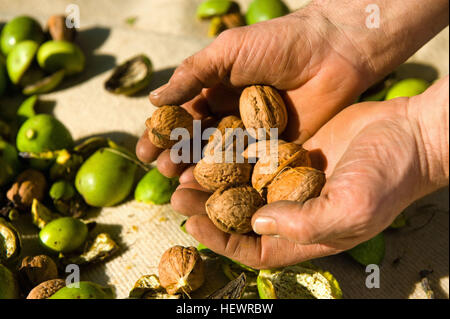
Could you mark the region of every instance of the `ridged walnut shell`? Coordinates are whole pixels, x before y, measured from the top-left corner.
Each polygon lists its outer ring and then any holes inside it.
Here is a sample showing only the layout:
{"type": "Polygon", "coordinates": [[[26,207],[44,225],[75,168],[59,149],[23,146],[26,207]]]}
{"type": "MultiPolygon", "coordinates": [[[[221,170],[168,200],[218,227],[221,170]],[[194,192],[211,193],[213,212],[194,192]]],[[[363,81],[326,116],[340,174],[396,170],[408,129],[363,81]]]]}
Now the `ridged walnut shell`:
{"type": "Polygon", "coordinates": [[[179,293],[183,293],[188,294],[202,286],[204,282],[204,264],[199,253],[195,247],[183,247],[178,245],[168,249],[161,258],[158,269],[160,283],[162,287],[164,287],[169,294],[173,295],[179,293]]]}
{"type": "Polygon", "coordinates": [[[244,135],[239,135],[245,133],[245,129],[244,125],[242,121],[239,117],[232,115],[223,118],[218,124],[215,133],[210,136],[208,143],[205,148],[205,155],[212,155],[218,150],[223,152],[228,150],[232,151],[236,151],[237,136],[242,136],[242,140],[238,141],[243,144],[242,149],[246,148],[248,140],[244,135]]]}
{"type": "Polygon", "coordinates": [[[291,168],[284,171],[273,180],[268,187],[267,198],[267,202],[270,203],[277,201],[284,200],[294,201],[302,203],[306,202],[309,199],[319,196],[322,189],[326,181],[325,174],[321,171],[308,167],[294,167],[296,168],[291,168]]]}
{"type": "Polygon", "coordinates": [[[303,166],[307,167],[311,166],[311,162],[308,151],[306,150],[300,145],[293,143],[278,144],[278,153],[268,153],[265,157],[261,157],[255,165],[252,175],[252,185],[256,190],[260,191],[272,182],[273,179],[286,167],[294,167],[303,166]]]}
{"type": "Polygon", "coordinates": [[[230,186],[220,188],[214,192],[207,201],[205,205],[206,210],[209,217],[216,227],[227,233],[234,234],[242,234],[252,231],[251,220],[252,216],[258,209],[264,205],[264,200],[256,190],[250,186],[243,185],[243,186],[230,187],[230,186]]]}
{"type": "Polygon", "coordinates": [[[54,279],[43,282],[31,290],[28,295],[26,299],[47,299],[50,297],[59,290],[65,287],[66,285],[65,280],[61,279],[54,279]]]}
{"type": "Polygon", "coordinates": [[[248,163],[235,163],[233,162],[229,163],[225,162],[221,163],[215,163],[210,156],[199,161],[194,168],[194,176],[197,182],[204,188],[210,191],[214,191],[223,186],[249,183],[252,169],[252,165],[248,163]]]}
{"type": "Polygon", "coordinates": [[[279,138],[276,136],[271,136],[270,131],[271,128],[278,128],[278,135],[279,135],[285,130],[288,120],[286,107],[284,102],[277,90],[269,86],[256,85],[245,88],[243,91],[240,98],[240,114],[243,122],[250,135],[260,140],[267,138],[279,138]],[[265,128],[265,136],[259,136],[258,129],[261,128],[265,128]]]}
{"type": "Polygon", "coordinates": [[[45,177],[42,173],[36,170],[31,169],[27,169],[18,176],[15,182],[12,186],[7,193],[7,198],[17,206],[21,209],[26,209],[32,206],[33,199],[38,199],[36,200],[42,201],[45,195],[47,185],[45,177]]]}
{"type": "Polygon", "coordinates": [[[170,148],[182,138],[180,137],[176,140],[171,140],[170,137],[172,130],[179,128],[185,128],[189,132],[189,136],[192,137],[193,131],[193,117],[183,107],[167,105],[159,108],[152,114],[151,118],[147,119],[146,124],[150,141],[156,146],[160,148],[166,149],[170,148]]]}

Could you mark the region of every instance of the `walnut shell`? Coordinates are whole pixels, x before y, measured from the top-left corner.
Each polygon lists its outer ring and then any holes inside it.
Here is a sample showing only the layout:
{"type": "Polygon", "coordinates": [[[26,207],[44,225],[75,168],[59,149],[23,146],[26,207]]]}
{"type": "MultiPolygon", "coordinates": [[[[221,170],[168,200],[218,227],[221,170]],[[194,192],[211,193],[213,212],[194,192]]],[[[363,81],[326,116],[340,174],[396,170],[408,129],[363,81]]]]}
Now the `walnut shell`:
{"type": "Polygon", "coordinates": [[[194,168],[194,176],[197,182],[204,188],[210,191],[214,191],[223,186],[249,183],[252,169],[252,165],[248,163],[229,163],[225,162],[216,164],[210,156],[199,161],[194,168]]]}
{"type": "Polygon", "coordinates": [[[158,268],[159,278],[161,286],[165,288],[167,292],[172,295],[179,293],[184,293],[188,294],[202,286],[204,282],[204,264],[199,253],[195,247],[189,247],[175,246],[168,249],[162,256],[158,268]]]}
{"type": "Polygon", "coordinates": [[[311,162],[308,151],[306,150],[300,145],[293,143],[278,144],[278,153],[268,153],[265,157],[261,157],[255,165],[252,176],[252,186],[260,192],[280,173],[285,167],[311,166],[311,162]]]}
{"type": "Polygon", "coordinates": [[[38,199],[36,200],[42,201],[45,195],[47,185],[45,177],[42,173],[36,170],[31,169],[27,169],[18,176],[15,182],[12,186],[7,193],[7,198],[16,205],[19,209],[26,209],[32,206],[33,199],[38,199]]]}
{"type": "Polygon", "coordinates": [[[53,259],[45,255],[39,255],[37,256],[28,256],[23,259],[19,271],[21,277],[29,283],[33,288],[41,283],[49,280],[58,278],[58,271],[57,266],[53,259]]]}
{"type": "Polygon", "coordinates": [[[264,140],[258,141],[249,145],[248,146],[242,154],[242,156],[246,159],[256,158],[260,158],[264,156],[269,152],[270,152],[270,149],[276,145],[279,146],[279,145],[287,143],[288,142],[278,139],[275,140],[273,139],[269,140],[264,140]],[[272,144],[271,143],[277,143],[275,144],[270,145],[272,144]]]}
{"type": "Polygon", "coordinates": [[[306,202],[309,199],[319,196],[326,180],[324,172],[308,167],[295,167],[284,171],[272,181],[268,187],[267,198],[267,202],[270,203],[277,201],[284,200],[296,201],[302,203],[306,202]]]}
{"type": "Polygon", "coordinates": [[[240,114],[243,122],[250,135],[260,140],[267,138],[279,138],[276,136],[271,136],[270,129],[273,128],[278,128],[278,135],[279,135],[285,130],[288,120],[286,107],[284,102],[277,90],[269,86],[254,85],[246,88],[243,91],[240,98],[240,114]],[[258,129],[261,128],[265,129],[265,136],[259,136],[258,129]]]}
{"type": "Polygon", "coordinates": [[[65,287],[66,285],[65,280],[61,279],[54,279],[43,282],[31,290],[26,298],[27,299],[47,299],[50,297],[59,290],[65,287]]]}
{"type": "Polygon", "coordinates": [[[243,144],[242,149],[245,149],[248,139],[243,135],[239,135],[239,128],[244,135],[245,129],[243,122],[238,116],[231,115],[225,117],[218,123],[216,132],[209,137],[209,141],[205,148],[205,155],[213,155],[217,150],[224,151],[236,151],[237,136],[242,137],[242,141],[238,141],[243,144]]]}
{"type": "Polygon", "coordinates": [[[205,207],[208,215],[212,222],[221,230],[227,233],[233,234],[236,233],[240,234],[249,232],[252,230],[251,219],[256,210],[264,205],[264,200],[256,190],[250,186],[243,185],[234,187],[228,186],[223,187],[215,191],[206,202],[205,207]]]}
{"type": "Polygon", "coordinates": [[[71,42],[73,41],[76,35],[76,28],[68,28],[66,24],[66,17],[63,15],[52,15],[47,22],[48,30],[53,40],[63,40],[71,42]]]}
{"type": "Polygon", "coordinates": [[[193,131],[193,117],[183,108],[179,106],[171,106],[167,105],[159,108],[152,114],[151,118],[147,119],[146,124],[150,141],[156,146],[160,148],[166,149],[170,148],[183,138],[179,136],[178,140],[171,140],[170,137],[172,130],[179,128],[185,128],[189,132],[189,136],[192,137],[193,131]]]}

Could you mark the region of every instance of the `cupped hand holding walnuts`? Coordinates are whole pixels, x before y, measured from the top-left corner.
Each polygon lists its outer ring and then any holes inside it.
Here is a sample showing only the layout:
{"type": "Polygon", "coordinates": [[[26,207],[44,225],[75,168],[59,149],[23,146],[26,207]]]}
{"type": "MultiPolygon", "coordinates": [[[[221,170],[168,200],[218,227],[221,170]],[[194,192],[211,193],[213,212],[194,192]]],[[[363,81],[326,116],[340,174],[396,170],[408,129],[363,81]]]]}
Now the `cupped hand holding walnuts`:
{"type": "Polygon", "coordinates": [[[325,170],[327,180],[320,196],[309,200],[302,204],[291,201],[278,201],[260,208],[252,218],[253,231],[263,236],[248,234],[228,234],[220,231],[206,215],[205,204],[210,195],[197,184],[190,169],[180,177],[181,185],[172,198],[172,204],[175,210],[190,217],[185,225],[188,232],[213,251],[256,268],[269,268],[286,265],[341,252],[369,239],[389,226],[398,214],[415,200],[447,184],[449,175],[448,160],[448,96],[449,80],[446,76],[421,95],[409,99],[403,98],[382,102],[369,102],[357,104],[345,109],[319,130],[317,134],[303,145],[311,154],[313,165],[325,170]]]}
{"type": "MultiPolygon", "coordinates": [[[[321,196],[302,205],[291,202],[277,202],[261,208],[253,219],[253,229],[264,236],[234,235],[226,234],[217,229],[206,215],[205,204],[211,194],[196,182],[193,176],[194,168],[184,164],[175,165],[170,158],[170,150],[159,149],[150,141],[146,131],[136,147],[137,155],[143,162],[150,162],[158,158],[158,168],[164,175],[171,176],[180,175],[180,187],[171,199],[174,209],[191,217],[187,223],[187,230],[201,242],[217,252],[251,266],[262,268],[283,265],[335,253],[353,246],[382,230],[408,202],[425,192],[423,187],[409,188],[415,182],[420,184],[429,177],[411,173],[411,165],[429,163],[423,157],[424,150],[415,149],[408,143],[400,148],[395,143],[415,141],[421,135],[414,129],[397,130],[391,123],[406,124],[404,111],[412,101],[369,103],[353,106],[333,117],[369,86],[395,68],[448,23],[448,16],[443,9],[448,6],[447,0],[428,1],[429,10],[418,10],[416,6],[423,6],[423,0],[404,3],[381,1],[384,22],[391,28],[368,32],[361,15],[369,2],[348,0],[349,5],[325,1],[314,1],[307,7],[287,16],[247,27],[234,29],[225,32],[207,48],[185,60],[166,85],[151,94],[150,99],[155,106],[182,105],[194,118],[206,121],[210,118],[236,113],[242,88],[252,84],[266,84],[281,90],[287,109],[288,121],[283,139],[301,144],[312,136],[304,145],[307,150],[319,149],[326,161],[327,182],[321,196]],[[257,216],[275,219],[275,223],[256,223],[257,216]],[[399,157],[403,166],[395,169],[399,157]],[[378,157],[372,154],[371,150],[379,151],[378,157]],[[426,31],[423,25],[435,26],[426,31]],[[358,181],[352,188],[347,183],[358,181]],[[396,195],[402,199],[393,201],[396,195]],[[375,214],[387,206],[385,211],[375,214]]],[[[448,169],[444,175],[448,179],[448,169]]]]}

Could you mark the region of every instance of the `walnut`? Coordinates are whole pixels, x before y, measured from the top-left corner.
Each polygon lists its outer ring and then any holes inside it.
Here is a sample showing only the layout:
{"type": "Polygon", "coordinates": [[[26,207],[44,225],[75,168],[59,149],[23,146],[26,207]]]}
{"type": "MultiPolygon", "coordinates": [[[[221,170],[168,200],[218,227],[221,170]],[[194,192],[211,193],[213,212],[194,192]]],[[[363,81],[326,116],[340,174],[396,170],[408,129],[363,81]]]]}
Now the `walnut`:
{"type": "Polygon", "coordinates": [[[50,297],[59,290],[65,287],[66,285],[64,280],[62,279],[53,279],[41,283],[30,291],[27,297],[27,299],[46,299],[50,297]]]}
{"type": "Polygon", "coordinates": [[[256,158],[261,158],[261,157],[266,155],[268,151],[266,150],[270,151],[271,147],[287,143],[288,142],[278,139],[272,139],[270,140],[264,140],[258,141],[249,145],[248,146],[242,154],[242,155],[245,159],[256,158]]]}
{"type": "Polygon", "coordinates": [[[47,185],[45,177],[42,173],[36,170],[31,169],[27,169],[18,176],[15,182],[12,186],[7,193],[7,198],[16,205],[19,209],[26,209],[32,206],[33,199],[38,199],[36,200],[42,201],[45,195],[47,185]]]}
{"type": "Polygon", "coordinates": [[[264,205],[264,200],[256,190],[250,186],[243,185],[235,187],[229,186],[222,187],[215,191],[206,202],[205,207],[208,215],[212,222],[221,230],[227,233],[247,233],[252,230],[251,219],[256,210],[264,205]]]}
{"type": "Polygon", "coordinates": [[[214,155],[217,150],[224,152],[229,150],[236,151],[236,145],[239,137],[240,138],[239,143],[241,143],[243,149],[245,148],[248,141],[243,134],[245,133],[245,129],[244,125],[242,121],[239,117],[231,115],[223,118],[218,124],[216,132],[210,136],[208,143],[205,148],[205,156],[214,155]]]}
{"type": "Polygon", "coordinates": [[[204,282],[204,264],[199,253],[195,247],[190,247],[174,246],[166,251],[161,258],[158,268],[160,284],[166,289],[167,293],[173,295],[179,293],[183,293],[188,294],[202,286],[204,282]]]}
{"type": "Polygon", "coordinates": [[[73,41],[76,35],[76,28],[68,28],[66,24],[66,17],[63,15],[52,15],[47,22],[48,30],[53,40],[63,40],[71,42],[73,41]]]}
{"type": "Polygon", "coordinates": [[[24,280],[33,287],[37,286],[41,283],[49,280],[58,278],[58,271],[57,266],[53,260],[53,259],[45,255],[33,256],[35,257],[29,256],[25,257],[22,261],[22,263],[19,269],[19,273],[24,280]]]}
{"type": "Polygon", "coordinates": [[[291,168],[284,171],[273,180],[268,187],[267,198],[267,202],[270,203],[277,201],[284,200],[296,201],[302,203],[306,202],[308,199],[319,196],[326,180],[324,172],[308,167],[294,167],[296,168],[291,168]]]}
{"type": "Polygon", "coordinates": [[[151,118],[147,119],[146,124],[150,141],[156,146],[160,148],[166,149],[170,148],[183,138],[181,137],[177,140],[171,140],[170,137],[172,130],[179,128],[185,128],[189,132],[189,136],[192,137],[193,131],[193,117],[183,108],[179,106],[171,106],[167,105],[159,108],[152,114],[151,118]]]}
{"type": "Polygon", "coordinates": [[[261,157],[255,165],[252,175],[252,186],[260,192],[273,180],[285,167],[311,166],[311,163],[308,152],[300,145],[293,143],[278,144],[278,149],[276,153],[268,151],[266,156],[261,157]]]}
{"type": "Polygon", "coordinates": [[[194,168],[194,176],[197,182],[204,188],[210,191],[214,191],[222,186],[248,183],[250,180],[252,165],[248,163],[234,163],[236,162],[227,163],[229,162],[215,163],[212,157],[207,157],[199,161],[194,168]]]}
{"type": "Polygon", "coordinates": [[[267,138],[279,138],[277,136],[271,136],[270,128],[278,128],[278,135],[279,135],[285,130],[287,123],[287,110],[284,102],[277,90],[269,86],[254,85],[246,88],[243,91],[240,98],[240,114],[243,122],[250,135],[260,140],[267,138]],[[265,129],[265,135],[261,135],[257,130],[261,128],[265,129]]]}

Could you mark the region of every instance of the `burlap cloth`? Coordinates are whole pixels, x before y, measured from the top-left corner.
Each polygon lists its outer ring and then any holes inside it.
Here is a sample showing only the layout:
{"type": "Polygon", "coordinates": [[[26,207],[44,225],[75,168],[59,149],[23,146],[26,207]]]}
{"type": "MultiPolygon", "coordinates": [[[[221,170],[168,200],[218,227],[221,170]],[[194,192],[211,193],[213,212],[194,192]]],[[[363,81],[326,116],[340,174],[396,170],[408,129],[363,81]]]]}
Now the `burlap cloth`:
{"type": "MultiPolygon", "coordinates": [[[[108,136],[132,149],[144,128],[144,122],[154,109],[147,99],[148,92],[167,81],[175,68],[184,58],[206,46],[212,40],[205,35],[209,24],[195,20],[195,9],[200,0],[78,0],[49,0],[45,1],[27,0],[0,0],[0,23],[20,14],[32,15],[43,23],[51,14],[64,13],[67,5],[71,3],[79,5],[81,24],[78,41],[88,56],[86,71],[81,75],[71,80],[56,92],[42,96],[44,111],[51,112],[66,124],[76,139],[98,134],[108,136]],[[116,64],[142,51],[151,57],[156,70],[149,89],[136,97],[123,97],[110,94],[104,90],[103,84],[116,64]],[[127,24],[125,20],[131,17],[137,18],[134,25],[127,24]]],[[[386,232],[387,247],[386,256],[381,268],[381,288],[368,290],[365,285],[366,274],[364,269],[344,255],[333,256],[316,260],[317,264],[333,273],[340,282],[346,298],[426,298],[420,284],[419,271],[426,269],[434,271],[429,277],[437,298],[448,298],[449,276],[448,188],[446,188],[414,203],[406,212],[410,217],[410,225],[403,230],[386,232]]],[[[113,285],[119,298],[126,297],[133,284],[141,275],[156,273],[160,256],[169,247],[176,244],[185,245],[197,245],[196,241],[178,228],[183,217],[175,213],[170,206],[147,206],[131,200],[117,207],[104,209],[91,215],[99,224],[98,229],[110,232],[119,242],[122,248],[121,254],[104,264],[82,269],[82,278],[100,283],[113,285]]],[[[401,74],[418,74],[432,79],[448,74],[448,28],[418,52],[409,62],[415,62],[401,69],[401,74]]],[[[25,253],[35,252],[38,247],[30,229],[23,227],[25,234],[25,253]]],[[[287,0],[288,5],[293,9],[301,6],[305,0],[287,0]]],[[[240,0],[242,7],[246,8],[250,0],[240,0]]],[[[223,278],[218,276],[215,285],[220,285],[223,278]]]]}

